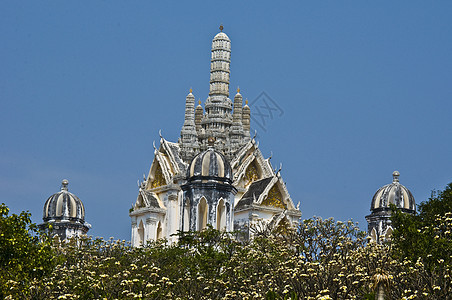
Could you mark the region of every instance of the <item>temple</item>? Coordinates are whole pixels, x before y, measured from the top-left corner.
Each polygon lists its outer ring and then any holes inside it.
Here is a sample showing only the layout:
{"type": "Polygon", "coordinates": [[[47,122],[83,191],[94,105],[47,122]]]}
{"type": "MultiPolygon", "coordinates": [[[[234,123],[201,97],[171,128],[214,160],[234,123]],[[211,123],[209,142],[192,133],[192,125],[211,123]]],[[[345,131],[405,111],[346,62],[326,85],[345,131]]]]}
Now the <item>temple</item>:
{"type": "Polygon", "coordinates": [[[302,214],[292,200],[279,171],[274,170],[270,162],[270,158],[264,158],[255,139],[250,136],[250,108],[247,103],[243,104],[243,98],[238,88],[233,101],[229,97],[230,68],[231,58],[231,40],[222,30],[212,40],[209,94],[203,107],[200,101],[195,108],[195,97],[191,88],[185,100],[185,117],[178,142],[171,142],[161,136],[159,147],[155,149],[149,173],[140,184],[136,201],[130,212],[132,227],[131,239],[132,245],[137,246],[163,238],[173,243],[178,238],[174,235],[179,231],[201,230],[209,225],[219,230],[230,231],[237,230],[242,232],[245,239],[252,238],[253,233],[251,228],[258,223],[275,228],[279,226],[296,226],[302,214]]]}

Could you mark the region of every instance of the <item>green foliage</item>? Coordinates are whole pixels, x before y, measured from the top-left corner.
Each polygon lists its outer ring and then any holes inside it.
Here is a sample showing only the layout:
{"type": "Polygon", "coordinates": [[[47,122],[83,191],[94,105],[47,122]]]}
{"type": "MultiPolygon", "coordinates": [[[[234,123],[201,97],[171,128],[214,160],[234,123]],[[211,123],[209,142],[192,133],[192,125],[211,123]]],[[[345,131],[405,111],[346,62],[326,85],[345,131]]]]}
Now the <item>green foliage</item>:
{"type": "Polygon", "coordinates": [[[422,202],[419,206],[419,213],[416,215],[408,215],[393,207],[393,212],[392,221],[395,228],[393,235],[394,253],[398,259],[409,258],[412,262],[421,259],[428,269],[441,268],[445,265],[452,266],[452,182],[443,191],[434,192],[428,201],[422,202]]]}
{"type": "Polygon", "coordinates": [[[32,280],[43,278],[44,276],[52,271],[53,255],[50,243],[45,235],[39,235],[37,227],[31,220],[31,215],[27,212],[23,212],[18,215],[15,214],[9,215],[9,209],[3,202],[0,206],[0,299],[12,290],[16,291],[18,298],[24,298],[32,296],[29,292],[28,288],[32,280]]]}
{"type": "Polygon", "coordinates": [[[438,215],[442,216],[448,213],[452,212],[452,183],[449,183],[443,191],[436,191],[432,192],[432,195],[428,201],[422,202],[419,206],[419,216],[424,224],[434,223],[438,215]]]}
{"type": "MultiPolygon", "coordinates": [[[[249,242],[240,242],[235,233],[220,232],[209,227],[202,232],[179,232],[177,243],[169,244],[164,239],[138,248],[132,247],[124,241],[107,240],[84,237],[63,242],[55,241],[51,248],[51,257],[47,258],[55,263],[46,275],[30,272],[26,284],[21,285],[11,280],[2,280],[1,287],[5,298],[12,299],[273,299],[375,299],[377,289],[384,288],[387,299],[447,299],[452,292],[450,282],[451,270],[449,265],[432,269],[427,268],[422,260],[396,259],[390,244],[381,245],[374,243],[366,244],[366,234],[360,231],[354,222],[339,222],[329,219],[314,218],[302,221],[296,229],[263,227],[255,232],[255,238],[249,242]]],[[[43,247],[37,239],[32,239],[34,247],[43,247]]],[[[33,236],[21,226],[19,232],[33,236]]],[[[20,257],[23,262],[28,258],[20,257]]]]}

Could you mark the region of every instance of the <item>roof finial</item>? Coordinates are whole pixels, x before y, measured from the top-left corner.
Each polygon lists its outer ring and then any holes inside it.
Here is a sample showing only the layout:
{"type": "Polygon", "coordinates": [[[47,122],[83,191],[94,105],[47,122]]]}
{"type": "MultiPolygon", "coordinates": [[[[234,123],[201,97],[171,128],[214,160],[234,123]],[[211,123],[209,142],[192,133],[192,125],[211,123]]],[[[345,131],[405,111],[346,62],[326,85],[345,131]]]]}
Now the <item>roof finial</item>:
{"type": "Polygon", "coordinates": [[[240,93],[240,87],[237,88],[237,93],[240,93]]]}
{"type": "Polygon", "coordinates": [[[201,100],[199,98],[198,103],[198,105],[201,105],[201,100]]]}
{"type": "Polygon", "coordinates": [[[216,139],[214,138],[216,137],[209,137],[208,139],[208,143],[209,147],[213,147],[216,139]]]}
{"type": "Polygon", "coordinates": [[[63,179],[62,181],[61,190],[63,190],[67,191],[68,189],[68,181],[67,179],[63,179]]]}
{"type": "Polygon", "coordinates": [[[248,99],[246,99],[245,102],[246,105],[248,105],[248,99]]]}
{"type": "Polygon", "coordinates": [[[192,89],[191,87],[189,90],[189,91],[191,94],[193,90],[192,89]]]}
{"type": "Polygon", "coordinates": [[[224,28],[222,24],[221,24],[219,28],[222,33],[223,29],[224,28]]]}
{"type": "Polygon", "coordinates": [[[395,182],[399,182],[399,178],[400,174],[398,171],[394,171],[393,174],[393,180],[394,184],[395,182]]]}

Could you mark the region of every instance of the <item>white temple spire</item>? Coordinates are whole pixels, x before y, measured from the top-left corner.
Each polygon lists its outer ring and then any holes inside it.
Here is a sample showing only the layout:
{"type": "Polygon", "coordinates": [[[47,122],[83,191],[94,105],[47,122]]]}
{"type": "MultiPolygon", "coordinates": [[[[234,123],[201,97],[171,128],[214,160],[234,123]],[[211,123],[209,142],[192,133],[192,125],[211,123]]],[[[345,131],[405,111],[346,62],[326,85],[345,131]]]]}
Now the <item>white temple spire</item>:
{"type": "Polygon", "coordinates": [[[195,122],[195,98],[192,92],[192,90],[190,87],[189,93],[186,97],[185,117],[184,124],[181,131],[181,153],[184,159],[188,159],[193,157],[195,151],[199,148],[198,139],[195,122]]]}
{"type": "Polygon", "coordinates": [[[221,32],[217,34],[214,38],[212,42],[211,67],[210,74],[210,89],[209,96],[218,95],[223,95],[227,97],[229,96],[229,87],[230,65],[231,47],[231,43],[229,38],[223,31],[222,33],[223,27],[221,24],[220,28],[221,32]]]}

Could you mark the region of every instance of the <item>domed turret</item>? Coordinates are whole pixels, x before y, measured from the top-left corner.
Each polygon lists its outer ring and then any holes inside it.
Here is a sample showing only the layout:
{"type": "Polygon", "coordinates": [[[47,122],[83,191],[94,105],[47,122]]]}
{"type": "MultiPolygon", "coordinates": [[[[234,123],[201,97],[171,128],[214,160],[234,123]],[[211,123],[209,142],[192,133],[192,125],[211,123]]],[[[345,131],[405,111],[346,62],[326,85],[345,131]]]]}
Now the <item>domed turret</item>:
{"type": "Polygon", "coordinates": [[[79,235],[87,233],[91,225],[85,222],[85,210],[82,201],[76,196],[68,191],[68,180],[63,179],[60,191],[50,196],[45,203],[43,211],[43,219],[44,223],[39,225],[43,229],[47,228],[48,224],[52,224],[52,228],[53,232],[59,235],[61,239],[65,239],[75,235],[79,235]]]}
{"type": "Polygon", "coordinates": [[[78,221],[84,224],[85,212],[83,204],[79,198],[73,194],[68,191],[68,180],[64,179],[62,182],[61,190],[58,192],[50,196],[45,203],[44,207],[43,216],[43,221],[56,220],[54,221],[69,220],[78,221]]]}
{"type": "Polygon", "coordinates": [[[187,171],[187,178],[189,181],[197,179],[203,179],[221,181],[231,183],[232,181],[232,170],[229,163],[223,154],[217,151],[213,147],[211,139],[210,142],[211,144],[207,150],[201,153],[194,157],[187,171]]]}
{"type": "Polygon", "coordinates": [[[388,208],[392,204],[403,210],[408,210],[411,212],[415,212],[415,202],[414,198],[409,190],[404,186],[399,183],[399,179],[400,173],[397,171],[393,171],[393,182],[382,187],[376,192],[372,200],[371,207],[371,211],[381,208],[388,208]]]}
{"type": "Polygon", "coordinates": [[[371,214],[365,217],[368,223],[368,233],[372,240],[376,242],[381,242],[390,238],[392,234],[393,230],[390,217],[391,215],[391,211],[390,204],[393,204],[404,212],[411,214],[415,214],[415,201],[413,196],[407,188],[399,183],[399,179],[400,173],[397,171],[393,171],[393,183],[384,186],[377,190],[372,199],[371,206],[371,214]]]}
{"type": "Polygon", "coordinates": [[[223,154],[215,150],[213,146],[215,142],[214,138],[210,136],[208,149],[194,157],[189,166],[187,173],[187,183],[181,186],[182,190],[184,191],[182,203],[183,209],[180,231],[191,230],[204,230],[208,224],[219,230],[233,231],[233,220],[234,196],[238,191],[232,184],[232,170],[228,161],[223,154]]]}

